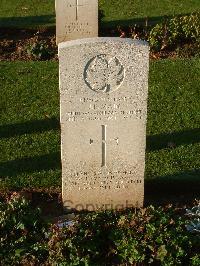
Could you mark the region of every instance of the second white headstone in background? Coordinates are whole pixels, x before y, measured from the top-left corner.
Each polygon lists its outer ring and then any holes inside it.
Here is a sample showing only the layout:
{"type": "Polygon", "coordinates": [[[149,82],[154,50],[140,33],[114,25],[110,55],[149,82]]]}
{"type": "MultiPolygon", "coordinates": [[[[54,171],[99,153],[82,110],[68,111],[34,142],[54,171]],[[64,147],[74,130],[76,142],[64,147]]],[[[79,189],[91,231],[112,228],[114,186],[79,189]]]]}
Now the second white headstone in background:
{"type": "Polygon", "coordinates": [[[61,42],[78,39],[94,37],[98,37],[98,0],[56,0],[56,35],[57,45],[61,42]]]}

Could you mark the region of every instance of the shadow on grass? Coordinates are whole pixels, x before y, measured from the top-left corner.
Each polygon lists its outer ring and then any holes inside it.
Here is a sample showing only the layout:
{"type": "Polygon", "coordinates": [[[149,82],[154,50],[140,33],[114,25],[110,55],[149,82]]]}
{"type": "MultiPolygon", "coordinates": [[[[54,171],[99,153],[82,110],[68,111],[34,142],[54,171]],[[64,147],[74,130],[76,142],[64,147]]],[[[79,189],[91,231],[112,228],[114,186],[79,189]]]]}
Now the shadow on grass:
{"type": "MultiPolygon", "coordinates": [[[[158,135],[147,136],[147,152],[168,148],[170,148],[170,144],[174,148],[178,146],[188,144],[186,145],[198,143],[200,142],[200,128],[193,129],[189,129],[184,131],[178,132],[158,134],[158,135]]],[[[39,120],[29,121],[21,123],[8,125],[0,126],[0,138],[7,138],[24,135],[25,134],[40,133],[51,130],[60,130],[60,123],[58,119],[54,117],[54,118],[39,120]]]]}
{"type": "MultiPolygon", "coordinates": [[[[51,27],[55,27],[55,23],[56,19],[54,14],[50,15],[33,16],[15,17],[1,17],[0,20],[0,27],[4,28],[8,27],[15,28],[37,28],[38,26],[51,27]]],[[[100,33],[101,29],[108,28],[108,29],[113,28],[120,26],[124,27],[131,26],[133,27],[135,24],[140,25],[146,25],[147,20],[148,21],[148,25],[154,25],[161,22],[166,19],[168,18],[172,18],[174,16],[159,16],[155,17],[142,17],[129,19],[106,21],[103,20],[99,22],[100,33]]],[[[181,16],[186,15],[190,14],[189,13],[187,14],[180,14],[181,16]]],[[[103,14],[100,14],[100,20],[103,16],[103,14]]]]}
{"type": "Polygon", "coordinates": [[[191,192],[199,192],[200,194],[200,169],[194,169],[194,170],[182,172],[179,172],[173,175],[169,175],[158,177],[154,179],[146,179],[145,182],[145,194],[153,194],[157,195],[161,193],[164,194],[168,194],[172,193],[173,194],[178,193],[191,192]]]}
{"type": "Polygon", "coordinates": [[[170,146],[170,144],[174,148],[181,145],[186,145],[198,143],[200,142],[200,128],[194,128],[196,129],[191,129],[184,131],[178,132],[174,132],[170,134],[165,133],[157,135],[149,136],[147,136],[147,152],[163,149],[171,147],[170,146]]]}
{"type": "Polygon", "coordinates": [[[181,202],[184,204],[188,204],[188,202],[193,202],[200,199],[200,169],[196,169],[192,171],[180,172],[173,175],[164,176],[160,177],[156,177],[155,179],[145,179],[144,204],[145,206],[152,205],[172,204],[176,204],[181,202]]]}
{"type": "Polygon", "coordinates": [[[56,118],[52,118],[48,119],[38,120],[23,122],[24,123],[12,124],[8,125],[0,126],[0,137],[2,138],[6,138],[18,136],[26,134],[39,133],[40,133],[51,130],[59,130],[60,126],[60,123],[58,119],[56,118]]]}
{"type": "MultiPolygon", "coordinates": [[[[195,195],[200,196],[200,169],[195,169],[191,171],[180,172],[173,175],[163,176],[152,179],[145,179],[145,195],[147,203],[152,202],[155,200],[168,198],[172,195],[176,195],[178,196],[190,193],[190,195],[195,195]]],[[[28,179],[28,174],[36,172],[52,170],[61,169],[61,165],[60,152],[56,152],[50,154],[39,156],[24,158],[6,162],[0,164],[1,179],[6,178],[13,178],[18,175],[26,173],[28,179]]]]}
{"type": "Polygon", "coordinates": [[[119,27],[117,26],[126,27],[130,26],[132,27],[137,24],[138,25],[145,26],[147,22],[149,26],[150,25],[153,25],[163,21],[163,19],[165,19],[168,17],[163,17],[159,16],[161,17],[152,17],[136,18],[124,20],[118,20],[108,21],[104,21],[100,22],[101,27],[103,28],[107,28],[109,29],[119,27]]]}
{"type": "MultiPolygon", "coordinates": [[[[185,192],[196,192],[200,193],[200,168],[195,170],[186,172],[181,172],[171,176],[156,177],[155,179],[145,179],[145,195],[154,195],[158,198],[161,193],[167,195],[171,193],[183,194],[185,192]]],[[[60,152],[57,152],[40,156],[23,158],[1,163],[0,166],[0,174],[1,178],[8,177],[14,177],[23,173],[29,173],[59,169],[61,169],[61,165],[60,152]]],[[[147,152],[168,148],[170,142],[176,147],[180,145],[186,145],[200,142],[200,128],[195,129],[189,129],[185,131],[170,133],[172,134],[162,134],[147,137],[147,152]]],[[[30,121],[22,123],[2,126],[0,128],[0,135],[2,138],[6,138],[18,136],[25,134],[40,133],[51,130],[59,130],[60,127],[58,118],[30,121]]]]}
{"type": "Polygon", "coordinates": [[[0,20],[0,27],[5,28],[3,27],[26,28],[33,28],[39,26],[47,26],[47,27],[51,26],[55,26],[55,15],[44,15],[40,16],[34,16],[16,17],[1,17],[0,20]]]}
{"type": "Polygon", "coordinates": [[[1,179],[4,177],[14,177],[20,174],[25,173],[32,173],[42,171],[46,171],[50,170],[61,169],[61,165],[60,152],[56,152],[54,153],[48,154],[40,156],[30,157],[19,159],[1,163],[0,166],[1,179]]]}
{"type": "MultiPolygon", "coordinates": [[[[145,179],[145,195],[149,201],[149,196],[156,199],[161,198],[167,197],[171,195],[184,195],[184,193],[196,194],[200,197],[200,169],[194,169],[194,170],[176,173],[177,174],[171,175],[163,176],[152,179],[145,179]]],[[[45,155],[26,158],[18,159],[12,161],[1,163],[0,166],[1,180],[5,177],[14,177],[23,173],[27,173],[28,174],[36,172],[52,170],[61,169],[60,152],[56,152],[49,154],[45,155]]]]}
{"type": "MultiPolygon", "coordinates": [[[[129,27],[129,26],[133,27],[136,25],[141,25],[142,27],[151,26],[165,21],[174,17],[175,16],[171,15],[169,16],[159,16],[149,17],[135,18],[123,20],[119,20],[107,21],[102,20],[100,23],[100,30],[101,28],[110,29],[117,28],[118,26],[125,27],[129,27]]],[[[191,15],[189,14],[191,13],[186,13],[184,14],[177,14],[176,17],[179,16],[191,15]]]]}

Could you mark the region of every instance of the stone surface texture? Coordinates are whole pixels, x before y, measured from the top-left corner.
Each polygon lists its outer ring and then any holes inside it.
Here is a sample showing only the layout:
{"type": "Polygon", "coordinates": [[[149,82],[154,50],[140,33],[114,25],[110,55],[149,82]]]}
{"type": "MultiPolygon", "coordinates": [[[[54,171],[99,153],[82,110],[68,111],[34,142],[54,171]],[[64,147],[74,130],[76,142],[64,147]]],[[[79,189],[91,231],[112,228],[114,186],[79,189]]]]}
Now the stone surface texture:
{"type": "Polygon", "coordinates": [[[98,0],[56,0],[56,39],[57,43],[84,38],[98,37],[98,0]]]}
{"type": "Polygon", "coordinates": [[[61,114],[62,184],[63,202],[66,209],[86,210],[107,209],[119,209],[129,207],[139,207],[143,205],[144,193],[144,179],[147,111],[148,81],[149,55],[149,48],[147,43],[135,40],[116,38],[92,38],[66,42],[59,45],[60,96],[61,114]]]}

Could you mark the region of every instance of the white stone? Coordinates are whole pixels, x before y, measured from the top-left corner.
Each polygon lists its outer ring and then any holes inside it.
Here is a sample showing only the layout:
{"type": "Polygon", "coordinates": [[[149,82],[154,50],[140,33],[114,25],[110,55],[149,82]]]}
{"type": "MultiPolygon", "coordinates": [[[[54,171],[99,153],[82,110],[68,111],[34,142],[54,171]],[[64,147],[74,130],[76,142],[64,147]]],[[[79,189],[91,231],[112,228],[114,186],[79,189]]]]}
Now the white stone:
{"type": "Polygon", "coordinates": [[[56,0],[56,36],[57,44],[61,42],[78,39],[85,38],[98,37],[98,0],[56,0]]]}
{"type": "Polygon", "coordinates": [[[137,207],[143,206],[146,133],[148,82],[149,54],[149,48],[147,43],[130,39],[110,38],[92,38],[66,42],[59,45],[61,123],[62,176],[62,185],[63,203],[66,208],[79,210],[86,209],[90,210],[103,209],[119,209],[132,206],[137,207]]]}

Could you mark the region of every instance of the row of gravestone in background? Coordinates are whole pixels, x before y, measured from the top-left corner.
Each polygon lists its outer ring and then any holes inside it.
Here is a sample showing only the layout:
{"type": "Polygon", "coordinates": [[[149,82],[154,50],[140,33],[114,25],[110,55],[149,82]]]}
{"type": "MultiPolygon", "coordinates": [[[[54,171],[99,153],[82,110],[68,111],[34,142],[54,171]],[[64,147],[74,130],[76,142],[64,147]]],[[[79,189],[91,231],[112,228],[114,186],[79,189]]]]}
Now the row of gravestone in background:
{"type": "Polygon", "coordinates": [[[116,209],[135,206],[142,207],[144,196],[144,179],[147,111],[148,78],[149,58],[149,48],[146,43],[129,39],[111,38],[98,38],[98,0],[56,0],[56,31],[59,50],[60,90],[62,165],[62,184],[63,204],[67,210],[80,210],[85,209],[89,210],[104,209],[116,209]]]}

